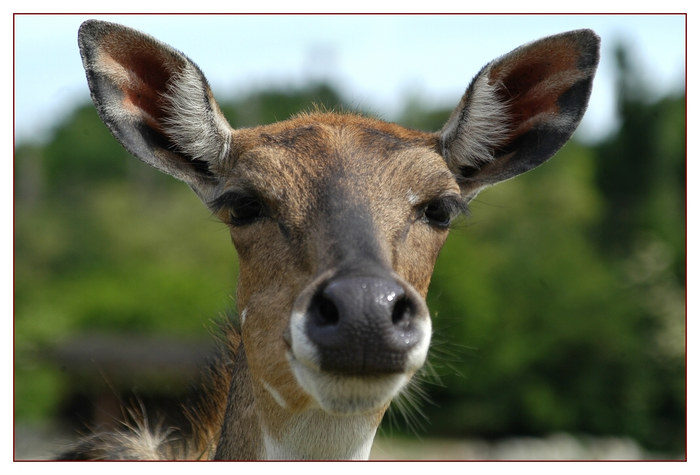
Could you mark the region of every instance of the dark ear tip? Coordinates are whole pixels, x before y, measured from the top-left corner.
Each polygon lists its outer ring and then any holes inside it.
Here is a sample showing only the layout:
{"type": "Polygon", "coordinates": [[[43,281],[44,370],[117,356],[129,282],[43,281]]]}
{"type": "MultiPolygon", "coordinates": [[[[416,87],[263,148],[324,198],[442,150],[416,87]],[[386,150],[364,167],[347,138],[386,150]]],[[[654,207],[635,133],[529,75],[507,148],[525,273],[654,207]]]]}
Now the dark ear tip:
{"type": "Polygon", "coordinates": [[[585,38],[591,41],[599,43],[600,41],[600,37],[596,34],[594,30],[590,29],[581,29],[579,30],[575,30],[574,33],[577,33],[580,37],[585,38]]]}
{"type": "Polygon", "coordinates": [[[79,38],[88,37],[88,36],[93,37],[97,36],[101,30],[103,30],[107,23],[98,20],[90,19],[85,21],[81,24],[79,28],[78,33],[79,38]]]}
{"type": "Polygon", "coordinates": [[[547,42],[553,42],[563,48],[570,49],[570,54],[578,57],[577,66],[579,70],[585,71],[592,76],[594,74],[599,62],[601,38],[591,29],[579,29],[569,31],[544,38],[540,41],[547,42]]]}
{"type": "Polygon", "coordinates": [[[577,42],[578,42],[584,45],[595,46],[600,44],[600,37],[596,34],[594,30],[590,29],[580,29],[576,30],[573,30],[558,34],[559,35],[553,35],[552,38],[561,37],[566,37],[575,38],[577,42]]]}
{"type": "Polygon", "coordinates": [[[96,46],[101,37],[108,33],[110,28],[112,28],[117,25],[99,20],[89,19],[81,24],[78,30],[78,42],[80,50],[84,52],[86,50],[96,46]]]}
{"type": "Polygon", "coordinates": [[[95,42],[106,35],[116,32],[129,33],[135,33],[135,31],[128,27],[115,23],[92,19],[88,19],[81,24],[78,30],[78,35],[79,43],[82,44],[85,42],[95,42]]]}
{"type": "Polygon", "coordinates": [[[101,20],[89,19],[83,22],[80,26],[79,30],[85,30],[83,29],[93,28],[103,22],[99,21],[101,20]]]}
{"type": "MultiPolygon", "coordinates": [[[[99,35],[99,22],[95,20],[87,20],[80,25],[78,32],[78,43],[80,54],[84,61],[91,56],[91,51],[99,35]]],[[[87,63],[83,64],[87,67],[87,63]]]]}
{"type": "Polygon", "coordinates": [[[575,36],[579,44],[584,57],[588,58],[591,66],[597,65],[599,60],[599,52],[601,43],[601,39],[592,29],[583,29],[572,32],[575,36]]]}

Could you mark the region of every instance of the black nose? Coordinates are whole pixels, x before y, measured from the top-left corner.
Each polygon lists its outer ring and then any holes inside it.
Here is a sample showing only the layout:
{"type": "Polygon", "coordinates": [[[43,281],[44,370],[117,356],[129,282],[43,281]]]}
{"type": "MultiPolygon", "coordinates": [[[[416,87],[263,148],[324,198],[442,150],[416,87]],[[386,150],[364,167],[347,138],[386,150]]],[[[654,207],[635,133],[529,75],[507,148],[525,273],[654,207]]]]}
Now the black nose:
{"type": "Polygon", "coordinates": [[[367,374],[404,372],[409,351],[418,344],[423,334],[416,321],[424,306],[421,298],[413,291],[407,290],[395,279],[370,276],[350,276],[332,279],[317,290],[309,305],[306,331],[309,338],[316,346],[320,356],[322,370],[350,374],[367,374]]]}

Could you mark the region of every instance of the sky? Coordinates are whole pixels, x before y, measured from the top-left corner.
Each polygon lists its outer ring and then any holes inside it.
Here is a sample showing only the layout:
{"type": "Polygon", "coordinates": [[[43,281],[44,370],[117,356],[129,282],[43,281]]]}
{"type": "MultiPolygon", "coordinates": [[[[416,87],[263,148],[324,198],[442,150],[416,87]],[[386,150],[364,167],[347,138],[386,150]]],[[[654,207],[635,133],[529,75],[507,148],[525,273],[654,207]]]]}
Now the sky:
{"type": "Polygon", "coordinates": [[[55,124],[78,105],[90,100],[76,41],[78,27],[85,19],[94,18],[121,23],[144,31],[182,51],[197,63],[208,78],[216,97],[222,101],[262,86],[304,85],[312,80],[329,79],[339,86],[344,97],[353,105],[390,120],[394,119],[405,105],[407,97],[415,97],[429,105],[448,107],[456,105],[472,77],[489,61],[525,43],[548,35],[579,28],[591,28],[602,37],[601,61],[588,111],[578,133],[582,140],[597,140],[614,129],[614,47],[620,41],[628,43],[654,98],[685,87],[685,15],[349,15],[243,15],[14,15],[15,72],[15,139],[19,142],[35,138],[45,138],[55,124]]]}

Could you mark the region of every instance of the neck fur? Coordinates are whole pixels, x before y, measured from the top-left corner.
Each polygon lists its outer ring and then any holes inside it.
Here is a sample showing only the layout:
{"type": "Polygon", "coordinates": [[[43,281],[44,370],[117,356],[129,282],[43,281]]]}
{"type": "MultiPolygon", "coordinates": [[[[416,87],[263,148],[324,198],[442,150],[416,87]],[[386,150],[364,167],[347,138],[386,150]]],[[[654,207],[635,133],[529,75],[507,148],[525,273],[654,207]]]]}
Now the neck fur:
{"type": "Polygon", "coordinates": [[[338,416],[330,415],[319,409],[313,409],[297,415],[289,426],[290,430],[285,433],[280,437],[276,438],[266,433],[264,439],[265,459],[297,460],[368,460],[377,426],[372,421],[373,417],[364,415],[354,416],[338,416]]]}

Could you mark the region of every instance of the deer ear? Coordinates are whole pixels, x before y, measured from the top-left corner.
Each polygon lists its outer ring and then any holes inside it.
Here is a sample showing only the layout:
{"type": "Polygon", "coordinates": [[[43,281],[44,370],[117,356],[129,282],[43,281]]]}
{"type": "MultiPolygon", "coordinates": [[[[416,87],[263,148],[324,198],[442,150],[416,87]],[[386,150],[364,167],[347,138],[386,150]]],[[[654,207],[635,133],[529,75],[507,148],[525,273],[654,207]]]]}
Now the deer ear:
{"type": "Polygon", "coordinates": [[[215,181],[213,171],[228,156],[232,131],[216,103],[206,80],[197,66],[183,54],[145,34],[120,25],[91,20],[81,24],[78,37],[80,51],[93,101],[101,118],[120,142],[136,157],[162,171],[189,184],[206,201],[207,190],[215,181]]]}
{"type": "Polygon", "coordinates": [[[513,177],[536,167],[551,157],[570,138],[585,112],[599,58],[599,39],[591,30],[579,30],[545,38],[519,48],[485,66],[472,81],[461,101],[440,133],[442,153],[460,183],[464,195],[471,200],[484,187],[513,177]]]}

